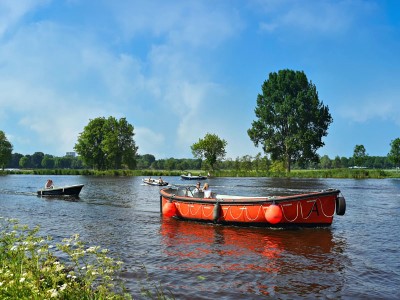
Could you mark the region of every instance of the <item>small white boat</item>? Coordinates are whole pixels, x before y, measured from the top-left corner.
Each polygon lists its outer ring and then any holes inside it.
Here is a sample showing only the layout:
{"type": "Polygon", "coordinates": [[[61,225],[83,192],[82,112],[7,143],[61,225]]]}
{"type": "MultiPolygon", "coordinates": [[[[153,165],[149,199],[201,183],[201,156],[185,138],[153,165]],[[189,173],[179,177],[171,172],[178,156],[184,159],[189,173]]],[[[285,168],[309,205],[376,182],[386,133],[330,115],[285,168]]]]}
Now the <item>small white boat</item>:
{"type": "Polygon", "coordinates": [[[151,179],[145,178],[147,179],[142,179],[143,183],[148,184],[146,185],[161,186],[167,186],[168,184],[168,182],[164,181],[160,181],[155,179],[151,179]]]}
{"type": "Polygon", "coordinates": [[[194,176],[190,174],[188,175],[181,175],[181,179],[186,180],[203,180],[207,179],[207,176],[195,175],[194,176]]]}

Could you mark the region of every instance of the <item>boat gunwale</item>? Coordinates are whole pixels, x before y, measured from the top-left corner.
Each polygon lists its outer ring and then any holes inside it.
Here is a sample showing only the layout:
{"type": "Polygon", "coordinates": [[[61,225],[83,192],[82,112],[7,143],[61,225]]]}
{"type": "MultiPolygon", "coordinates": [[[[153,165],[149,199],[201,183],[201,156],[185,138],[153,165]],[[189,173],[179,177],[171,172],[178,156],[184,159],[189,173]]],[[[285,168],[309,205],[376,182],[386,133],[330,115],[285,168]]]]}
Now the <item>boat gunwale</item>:
{"type": "Polygon", "coordinates": [[[259,197],[253,197],[255,198],[248,197],[240,199],[234,198],[219,198],[215,197],[211,198],[204,198],[185,196],[167,193],[166,190],[174,190],[170,188],[165,188],[160,190],[160,195],[168,200],[189,203],[207,204],[211,204],[220,203],[221,205],[225,204],[234,205],[251,205],[268,204],[275,203],[290,202],[316,198],[333,195],[339,196],[341,190],[335,189],[329,189],[321,191],[316,191],[305,194],[300,194],[285,196],[280,196],[262,197],[262,199],[259,197]]]}
{"type": "Polygon", "coordinates": [[[83,189],[84,184],[77,184],[75,185],[60,186],[56,186],[52,188],[46,188],[38,190],[39,191],[53,191],[66,189],[70,189],[82,187],[83,189]]]}
{"type": "Polygon", "coordinates": [[[79,196],[79,195],[85,184],[75,184],[77,185],[60,186],[62,187],[57,186],[50,188],[37,190],[37,195],[40,196],[50,197],[59,196],[71,196],[75,197],[79,196]],[[65,190],[70,191],[75,191],[72,193],[68,192],[64,193],[65,190]],[[61,192],[63,193],[58,193],[61,192]]]}

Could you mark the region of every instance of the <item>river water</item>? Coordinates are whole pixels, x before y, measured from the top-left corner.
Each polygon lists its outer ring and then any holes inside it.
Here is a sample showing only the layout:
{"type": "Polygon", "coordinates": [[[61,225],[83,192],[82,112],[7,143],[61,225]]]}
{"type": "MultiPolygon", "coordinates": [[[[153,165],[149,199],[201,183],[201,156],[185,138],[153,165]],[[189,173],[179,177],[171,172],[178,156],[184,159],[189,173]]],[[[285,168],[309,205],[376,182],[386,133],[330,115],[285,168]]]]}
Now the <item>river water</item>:
{"type": "MultiPolygon", "coordinates": [[[[85,184],[79,199],[73,201],[61,198],[48,199],[36,196],[36,190],[44,185],[47,177],[36,175],[0,175],[0,216],[17,219],[23,224],[40,226],[40,234],[53,236],[57,242],[78,232],[86,243],[109,249],[112,256],[125,262],[122,276],[135,299],[141,299],[140,287],[144,285],[148,287],[161,286],[165,293],[171,292],[177,299],[316,299],[400,299],[400,179],[372,180],[237,178],[212,178],[207,180],[216,193],[260,196],[299,193],[330,188],[340,189],[348,202],[345,216],[335,216],[332,226],[328,228],[288,229],[275,229],[226,226],[182,221],[162,218],[159,211],[159,187],[143,185],[140,177],[51,176],[56,185],[85,184]]],[[[177,177],[165,177],[171,184],[195,184],[182,181],[177,177]]]]}

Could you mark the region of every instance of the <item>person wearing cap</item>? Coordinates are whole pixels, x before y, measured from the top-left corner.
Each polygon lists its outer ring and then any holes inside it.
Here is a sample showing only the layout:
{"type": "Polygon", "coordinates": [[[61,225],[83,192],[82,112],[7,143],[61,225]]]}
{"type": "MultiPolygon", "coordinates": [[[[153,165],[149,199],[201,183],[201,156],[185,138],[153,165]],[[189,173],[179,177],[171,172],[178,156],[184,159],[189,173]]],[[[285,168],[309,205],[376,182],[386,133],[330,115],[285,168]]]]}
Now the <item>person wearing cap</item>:
{"type": "Polygon", "coordinates": [[[192,192],[193,194],[198,193],[202,191],[200,187],[200,182],[197,182],[196,186],[193,190],[192,192]]]}

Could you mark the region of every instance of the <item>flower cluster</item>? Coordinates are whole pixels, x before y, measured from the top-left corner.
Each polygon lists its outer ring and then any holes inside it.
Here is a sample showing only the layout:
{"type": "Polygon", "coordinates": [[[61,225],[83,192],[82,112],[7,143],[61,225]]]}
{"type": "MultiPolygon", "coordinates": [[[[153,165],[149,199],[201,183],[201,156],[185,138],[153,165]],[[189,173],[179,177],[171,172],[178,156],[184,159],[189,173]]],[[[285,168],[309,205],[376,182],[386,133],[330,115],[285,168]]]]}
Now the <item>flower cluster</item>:
{"type": "Polygon", "coordinates": [[[87,247],[79,239],[79,235],[74,235],[70,239],[66,239],[54,246],[51,237],[45,238],[38,236],[39,227],[32,229],[19,224],[17,220],[0,218],[0,299],[127,299],[131,299],[122,282],[116,279],[116,274],[121,268],[122,263],[107,256],[108,251],[97,246],[87,247]],[[57,250],[60,258],[54,254],[57,250]]]}

